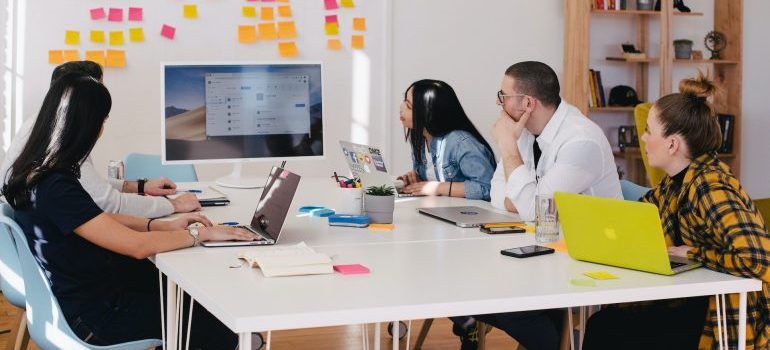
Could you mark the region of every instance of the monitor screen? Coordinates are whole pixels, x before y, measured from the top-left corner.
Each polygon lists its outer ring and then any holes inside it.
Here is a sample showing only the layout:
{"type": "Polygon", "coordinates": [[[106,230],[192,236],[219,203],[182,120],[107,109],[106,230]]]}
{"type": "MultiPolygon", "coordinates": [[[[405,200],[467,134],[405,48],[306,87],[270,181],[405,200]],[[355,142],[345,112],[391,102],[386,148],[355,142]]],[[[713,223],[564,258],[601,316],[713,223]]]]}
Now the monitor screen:
{"type": "Polygon", "coordinates": [[[322,69],[320,63],[232,64],[175,64],[167,63],[162,65],[162,158],[167,163],[217,162],[241,160],[284,159],[290,157],[321,157],[324,152],[322,112],[322,69]]]}

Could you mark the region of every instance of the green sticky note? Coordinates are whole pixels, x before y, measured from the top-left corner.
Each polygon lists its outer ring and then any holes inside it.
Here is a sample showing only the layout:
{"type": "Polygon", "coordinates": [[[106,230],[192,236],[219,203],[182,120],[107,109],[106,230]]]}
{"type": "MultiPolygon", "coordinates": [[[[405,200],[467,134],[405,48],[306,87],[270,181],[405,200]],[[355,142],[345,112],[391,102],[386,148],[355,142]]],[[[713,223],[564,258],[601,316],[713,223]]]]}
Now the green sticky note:
{"type": "Polygon", "coordinates": [[[575,286],[586,287],[594,287],[596,286],[596,282],[592,280],[582,279],[571,279],[569,283],[575,286]]]}
{"type": "Polygon", "coordinates": [[[587,276],[597,280],[603,280],[618,279],[618,277],[606,271],[596,271],[594,272],[587,272],[583,274],[587,276]]]}

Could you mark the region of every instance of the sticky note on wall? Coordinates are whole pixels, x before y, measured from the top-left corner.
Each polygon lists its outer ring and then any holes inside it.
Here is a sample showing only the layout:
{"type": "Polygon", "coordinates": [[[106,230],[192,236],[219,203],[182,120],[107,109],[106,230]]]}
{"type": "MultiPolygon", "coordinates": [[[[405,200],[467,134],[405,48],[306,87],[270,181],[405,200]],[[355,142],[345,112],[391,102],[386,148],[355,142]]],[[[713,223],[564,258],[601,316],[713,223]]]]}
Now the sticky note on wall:
{"type": "Polygon", "coordinates": [[[327,44],[327,48],[334,51],[338,51],[342,49],[343,47],[341,41],[338,39],[328,39],[327,44]]]}
{"type": "Polygon", "coordinates": [[[245,17],[249,18],[253,18],[257,17],[257,15],[256,8],[253,6],[243,6],[242,9],[242,16],[245,17]]]}
{"type": "Polygon", "coordinates": [[[257,35],[256,26],[252,25],[240,25],[238,28],[238,39],[240,43],[253,43],[257,41],[257,35]]]}
{"type": "Polygon", "coordinates": [[[80,32],[78,31],[67,30],[65,33],[65,43],[69,45],[79,45],[80,41],[80,32]]]}
{"type": "Polygon", "coordinates": [[[90,51],[86,51],[86,55],[85,59],[99,64],[100,66],[104,66],[105,64],[105,54],[104,50],[88,50],[90,51]]]}
{"type": "Polygon", "coordinates": [[[92,20],[98,20],[103,19],[106,17],[106,13],[104,9],[105,8],[95,8],[90,10],[90,16],[92,20]]]}
{"type": "Polygon", "coordinates": [[[337,9],[338,8],[337,1],[338,0],[325,0],[325,8],[326,10],[330,10],[337,9]]]}
{"type": "Polygon", "coordinates": [[[270,21],[274,20],[274,9],[271,7],[262,7],[261,10],[261,20],[270,21]]]}
{"type": "Polygon", "coordinates": [[[109,44],[112,45],[117,46],[124,45],[125,40],[124,39],[124,33],[121,31],[111,31],[109,35],[109,44]]]}
{"type": "Polygon", "coordinates": [[[340,3],[341,7],[346,8],[353,8],[355,7],[354,2],[353,0],[341,0],[340,3]]]}
{"type": "Polygon", "coordinates": [[[330,23],[335,22],[333,23],[338,23],[338,19],[337,15],[328,15],[326,16],[325,17],[325,23],[330,23]]]}
{"type": "Polygon", "coordinates": [[[287,22],[278,22],[278,37],[281,39],[288,39],[296,37],[296,31],[295,24],[292,20],[287,22]]]}
{"type": "Polygon", "coordinates": [[[366,31],[366,19],[362,17],[356,17],[358,18],[353,18],[353,29],[359,31],[366,31]]]}
{"type": "Polygon", "coordinates": [[[61,50],[50,50],[48,60],[49,64],[52,64],[57,65],[63,63],[63,54],[61,50]]]}
{"type": "Polygon", "coordinates": [[[126,66],[126,62],[125,51],[121,50],[107,50],[105,61],[105,66],[107,67],[122,68],[126,66]]]}
{"type": "Polygon", "coordinates": [[[109,11],[109,15],[108,20],[112,22],[122,22],[123,20],[123,10],[120,8],[110,8],[109,11]]]}
{"type": "Polygon", "coordinates": [[[338,35],[339,33],[339,28],[338,23],[334,22],[330,22],[325,24],[325,31],[327,35],[338,35]]]}
{"type": "Polygon", "coordinates": [[[286,5],[282,6],[279,6],[278,9],[278,15],[281,17],[292,17],[292,11],[290,6],[286,5]]]}
{"type": "Polygon", "coordinates": [[[168,25],[164,24],[161,29],[161,36],[173,40],[175,36],[175,27],[168,25]]]}
{"type": "Polygon", "coordinates": [[[259,31],[258,36],[259,40],[275,40],[278,36],[275,25],[274,23],[263,23],[259,25],[259,31]]]}
{"type": "Polygon", "coordinates": [[[296,57],[298,55],[298,51],[295,42],[285,42],[283,43],[278,43],[279,51],[280,56],[286,58],[296,57]]]}
{"type": "Polygon", "coordinates": [[[183,7],[183,17],[189,19],[194,19],[198,17],[197,5],[195,4],[184,4],[183,7]]]}
{"type": "Polygon", "coordinates": [[[142,21],[143,19],[143,10],[142,8],[134,7],[130,7],[129,10],[128,20],[131,21],[142,21]]]}
{"type": "Polygon", "coordinates": [[[77,61],[80,59],[78,50],[63,50],[62,53],[63,58],[64,62],[68,62],[77,61]]]}
{"type": "Polygon", "coordinates": [[[96,43],[104,43],[105,41],[105,35],[104,31],[98,30],[92,30],[90,33],[90,41],[96,43]]]}
{"type": "Polygon", "coordinates": [[[365,45],[364,44],[364,36],[362,35],[353,35],[351,39],[351,47],[354,49],[364,49],[365,45]]]}
{"type": "Polygon", "coordinates": [[[140,28],[129,28],[129,40],[132,42],[142,42],[145,40],[144,35],[143,28],[138,27],[140,28]]]}

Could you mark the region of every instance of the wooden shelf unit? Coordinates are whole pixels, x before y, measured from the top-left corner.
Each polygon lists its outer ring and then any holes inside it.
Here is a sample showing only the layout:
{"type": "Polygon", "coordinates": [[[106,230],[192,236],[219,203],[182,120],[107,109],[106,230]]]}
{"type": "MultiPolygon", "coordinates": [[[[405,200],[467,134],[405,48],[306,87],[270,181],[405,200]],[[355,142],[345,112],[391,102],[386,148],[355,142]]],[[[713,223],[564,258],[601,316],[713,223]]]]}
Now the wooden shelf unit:
{"type": "MultiPolygon", "coordinates": [[[[741,156],[740,144],[742,101],[742,54],[743,0],[714,0],[714,29],[726,35],[727,45],[720,60],[674,60],[672,30],[674,17],[685,16],[704,16],[702,12],[681,13],[673,9],[673,0],[661,0],[661,11],[615,10],[596,10],[592,8],[593,0],[564,0],[564,62],[563,99],[579,108],[586,116],[601,113],[622,113],[632,116],[634,108],[615,107],[589,108],[588,101],[590,94],[588,86],[588,73],[590,66],[590,27],[592,18],[606,16],[625,16],[636,33],[636,47],[647,54],[651,45],[657,45],[660,57],[652,57],[641,60],[627,60],[621,57],[606,57],[605,63],[626,64],[634,71],[634,81],[627,85],[633,86],[641,100],[648,101],[648,88],[650,79],[657,79],[659,87],[659,97],[675,92],[672,76],[673,69],[692,69],[692,76],[697,72],[692,65],[707,64],[711,66],[712,79],[720,86],[723,93],[715,95],[713,103],[718,112],[734,115],[736,121],[733,136],[733,152],[728,155],[720,155],[721,159],[731,166],[733,172],[739,177],[741,156]],[[659,36],[656,40],[650,36],[651,18],[655,18],[654,25],[659,26],[659,36]],[[658,75],[652,76],[649,68],[653,65],[657,66],[658,75]]],[[[643,174],[627,174],[630,179],[643,179],[636,183],[649,185],[641,161],[641,153],[638,157],[626,153],[616,156],[625,158],[628,167],[643,174]]]]}

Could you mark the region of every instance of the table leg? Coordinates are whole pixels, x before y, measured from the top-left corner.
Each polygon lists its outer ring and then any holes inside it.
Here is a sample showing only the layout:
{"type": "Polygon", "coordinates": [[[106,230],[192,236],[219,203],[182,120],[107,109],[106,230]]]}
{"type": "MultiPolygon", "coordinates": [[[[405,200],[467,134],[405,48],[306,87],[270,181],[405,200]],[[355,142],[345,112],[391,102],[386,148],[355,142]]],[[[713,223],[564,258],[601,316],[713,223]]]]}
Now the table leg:
{"type": "Polygon", "coordinates": [[[747,293],[742,291],[739,295],[739,313],[738,346],[738,350],[745,350],[746,346],[746,333],[747,311],[747,293]]]}
{"type": "Polygon", "coordinates": [[[162,331],[161,333],[162,337],[162,350],[166,350],[166,332],[165,306],[163,302],[163,291],[164,285],[162,279],[162,274],[159,270],[159,288],[160,298],[159,296],[160,304],[161,325],[162,331]]]}
{"type": "Polygon", "coordinates": [[[381,325],[379,322],[375,323],[375,333],[374,338],[375,336],[374,343],[374,350],[380,350],[381,344],[381,325]]]}
{"type": "Polygon", "coordinates": [[[393,321],[392,334],[393,345],[392,348],[393,350],[397,350],[399,349],[400,325],[400,321],[393,321]]]}
{"type": "Polygon", "coordinates": [[[241,332],[243,333],[239,333],[239,350],[251,350],[252,346],[251,337],[251,332],[241,332]]]}
{"type": "Polygon", "coordinates": [[[574,345],[574,330],[572,314],[572,308],[570,307],[568,308],[567,309],[567,324],[569,336],[570,350],[575,350],[574,345]]]}
{"type": "Polygon", "coordinates": [[[167,341],[167,348],[171,350],[178,349],[177,336],[177,325],[178,321],[177,317],[177,284],[167,277],[166,290],[166,327],[168,331],[166,339],[167,341]]]}
{"type": "Polygon", "coordinates": [[[578,350],[582,350],[582,345],[584,338],[585,334],[586,318],[586,308],[585,306],[581,306],[579,311],[580,323],[579,332],[578,347],[577,345],[578,350]]]}

